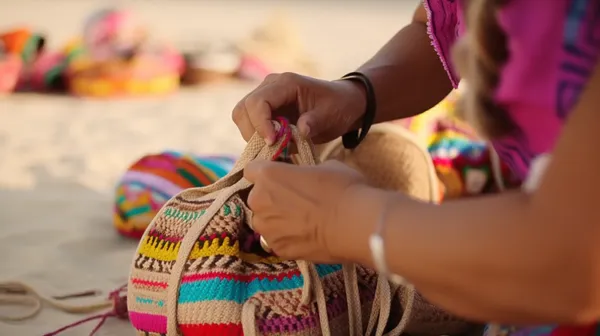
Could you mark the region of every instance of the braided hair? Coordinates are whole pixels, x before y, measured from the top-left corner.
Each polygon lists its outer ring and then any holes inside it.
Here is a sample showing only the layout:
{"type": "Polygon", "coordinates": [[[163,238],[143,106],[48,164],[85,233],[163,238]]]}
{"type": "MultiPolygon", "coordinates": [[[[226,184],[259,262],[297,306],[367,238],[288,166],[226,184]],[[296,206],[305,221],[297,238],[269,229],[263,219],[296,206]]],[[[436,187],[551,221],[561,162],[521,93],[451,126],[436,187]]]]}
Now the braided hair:
{"type": "Polygon", "coordinates": [[[495,92],[500,80],[500,70],[509,58],[506,35],[498,23],[497,14],[500,9],[508,0],[471,0],[466,3],[466,14],[468,33],[454,46],[453,55],[458,70],[467,85],[467,89],[458,104],[459,115],[469,122],[483,135],[490,138],[497,138],[511,133],[516,127],[513,121],[502,106],[496,103],[494,99],[495,92]]]}

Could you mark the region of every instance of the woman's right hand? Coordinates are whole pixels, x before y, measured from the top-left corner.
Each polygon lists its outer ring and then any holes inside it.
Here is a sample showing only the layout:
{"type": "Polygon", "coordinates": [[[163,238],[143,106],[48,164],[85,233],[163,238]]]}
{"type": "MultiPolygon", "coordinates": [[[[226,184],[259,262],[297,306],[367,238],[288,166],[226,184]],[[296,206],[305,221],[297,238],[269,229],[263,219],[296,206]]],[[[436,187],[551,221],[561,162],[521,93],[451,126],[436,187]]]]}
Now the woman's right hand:
{"type": "Polygon", "coordinates": [[[325,143],[334,139],[353,129],[364,113],[366,101],[364,89],[357,83],[348,80],[328,81],[307,77],[291,73],[270,74],[262,83],[239,102],[233,110],[232,118],[246,141],[256,132],[264,138],[269,145],[275,141],[275,131],[271,122],[276,117],[280,116],[289,119],[291,123],[296,124],[302,134],[317,144],[325,143]]]}

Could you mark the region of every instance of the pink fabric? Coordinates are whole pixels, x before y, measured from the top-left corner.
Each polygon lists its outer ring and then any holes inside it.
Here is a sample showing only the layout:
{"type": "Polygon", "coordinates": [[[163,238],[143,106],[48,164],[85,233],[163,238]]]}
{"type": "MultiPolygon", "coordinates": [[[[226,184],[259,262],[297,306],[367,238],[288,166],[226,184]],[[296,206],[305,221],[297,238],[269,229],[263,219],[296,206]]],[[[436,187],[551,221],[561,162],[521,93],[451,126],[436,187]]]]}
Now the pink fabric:
{"type": "Polygon", "coordinates": [[[0,58],[0,94],[5,93],[11,92],[14,90],[18,80],[20,72],[22,68],[22,62],[20,56],[10,54],[0,58]]]}
{"type": "Polygon", "coordinates": [[[466,30],[462,14],[462,10],[457,1],[451,0],[446,1],[442,0],[427,0],[423,2],[427,12],[428,18],[427,31],[434,47],[444,67],[448,74],[454,88],[457,88],[460,79],[451,61],[451,49],[458,37],[466,30]]]}
{"type": "Polygon", "coordinates": [[[238,71],[238,74],[241,78],[251,80],[262,81],[268,75],[273,72],[261,59],[248,55],[243,55],[242,58],[240,67],[238,71]]]}
{"type": "Polygon", "coordinates": [[[45,79],[46,74],[53,68],[57,67],[66,60],[62,53],[45,52],[40,55],[26,72],[22,72],[20,80],[19,79],[18,89],[23,90],[37,90],[42,91],[48,89],[45,79]]]}
{"type": "Polygon", "coordinates": [[[84,40],[87,47],[96,59],[109,59],[122,47],[130,47],[127,45],[122,45],[130,41],[120,41],[119,38],[126,30],[136,26],[137,22],[131,13],[126,11],[106,10],[102,10],[92,16],[86,23],[84,31],[84,40]]]}
{"type": "MultiPolygon", "coordinates": [[[[510,57],[501,74],[501,81],[496,96],[497,101],[506,107],[519,129],[515,135],[494,141],[494,145],[500,156],[510,167],[518,178],[523,179],[527,173],[532,159],[539,154],[552,150],[560,134],[561,128],[589,77],[597,60],[600,49],[600,7],[599,1],[583,0],[512,0],[500,10],[499,23],[508,36],[510,57]]],[[[464,29],[460,4],[458,0],[426,0],[425,2],[431,21],[429,25],[433,43],[454,84],[459,80],[450,60],[450,49],[464,29]]]]}
{"type": "Polygon", "coordinates": [[[132,325],[137,329],[144,330],[148,332],[162,334],[166,334],[167,330],[167,320],[165,316],[161,315],[149,314],[145,313],[141,313],[129,311],[129,318],[132,325]]]}

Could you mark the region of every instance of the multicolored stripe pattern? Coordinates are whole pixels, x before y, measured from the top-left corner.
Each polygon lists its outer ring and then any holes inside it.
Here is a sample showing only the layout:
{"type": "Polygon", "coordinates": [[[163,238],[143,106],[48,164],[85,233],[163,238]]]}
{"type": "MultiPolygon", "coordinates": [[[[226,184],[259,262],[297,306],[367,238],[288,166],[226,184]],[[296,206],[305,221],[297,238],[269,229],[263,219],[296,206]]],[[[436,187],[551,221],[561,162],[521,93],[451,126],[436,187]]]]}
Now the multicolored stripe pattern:
{"type": "MultiPolygon", "coordinates": [[[[304,305],[300,302],[304,280],[295,261],[284,261],[263,252],[256,236],[245,223],[246,216],[241,198],[237,195],[232,197],[210,221],[206,229],[197,241],[188,258],[181,281],[178,300],[178,321],[182,335],[242,335],[241,317],[243,304],[252,299],[260,304],[255,316],[260,333],[264,335],[314,335],[320,332],[319,316],[315,305],[304,305]]],[[[128,302],[131,322],[137,330],[145,333],[166,334],[166,307],[167,283],[178,253],[181,242],[189,229],[211,204],[212,200],[198,201],[201,195],[196,189],[189,189],[170,200],[153,222],[140,243],[129,282],[128,302]]],[[[347,308],[341,265],[316,265],[325,290],[332,327],[347,329],[347,308]]],[[[373,301],[376,279],[374,275],[365,277],[362,303],[367,304],[373,301]]]]}
{"type": "MultiPolygon", "coordinates": [[[[308,304],[302,302],[302,290],[305,280],[296,262],[282,260],[266,252],[261,248],[259,236],[248,227],[246,208],[240,196],[236,194],[223,204],[217,214],[212,217],[192,248],[181,276],[177,302],[177,320],[180,333],[185,336],[196,335],[243,335],[242,316],[243,306],[249,303],[255,307],[253,319],[260,335],[321,335],[321,327],[316,301],[308,304]]],[[[142,238],[135,257],[128,285],[128,309],[131,323],[138,331],[139,335],[165,335],[167,331],[167,303],[168,283],[183,240],[191,227],[197,224],[219,193],[205,195],[199,187],[183,191],[168,201],[154,219],[142,238]]],[[[338,335],[347,335],[349,326],[347,301],[341,265],[316,265],[316,270],[324,290],[330,326],[338,335]]],[[[358,271],[360,296],[364,311],[368,312],[372,305],[377,284],[376,272],[359,267],[358,271]]],[[[273,159],[289,162],[288,150],[284,147],[273,159]]]]}
{"type": "Polygon", "coordinates": [[[168,200],[185,189],[209,185],[227,174],[234,164],[234,158],[227,156],[195,156],[175,151],[166,151],[161,153],[144,156],[133,164],[122,177],[117,186],[114,207],[114,224],[117,230],[123,235],[139,239],[156,214],[168,200]]]}

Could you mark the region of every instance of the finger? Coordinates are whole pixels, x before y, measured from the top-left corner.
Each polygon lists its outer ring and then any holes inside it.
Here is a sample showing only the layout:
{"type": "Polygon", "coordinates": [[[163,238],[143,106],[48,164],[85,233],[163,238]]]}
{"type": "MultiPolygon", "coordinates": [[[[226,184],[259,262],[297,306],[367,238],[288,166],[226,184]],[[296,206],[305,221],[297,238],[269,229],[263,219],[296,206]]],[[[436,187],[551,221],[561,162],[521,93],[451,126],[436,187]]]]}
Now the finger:
{"type": "Polygon", "coordinates": [[[329,159],[318,165],[321,167],[325,167],[331,169],[349,169],[350,167],[344,163],[338,160],[333,159],[329,159]]]}
{"type": "Polygon", "coordinates": [[[252,95],[259,89],[275,81],[278,75],[273,74],[266,77],[261,84],[257,86],[254,90],[249,93],[237,103],[232,112],[232,119],[238,128],[241,134],[245,141],[249,141],[256,131],[254,126],[251,121],[249,116],[249,112],[246,107],[246,100],[252,95]]]}
{"type": "Polygon", "coordinates": [[[247,164],[244,170],[244,177],[251,182],[256,184],[265,179],[269,179],[269,181],[276,181],[276,184],[280,184],[287,180],[294,180],[294,178],[306,171],[306,169],[312,167],[306,166],[300,166],[287,163],[263,160],[254,160],[247,164]]]}
{"type": "Polygon", "coordinates": [[[253,217],[252,221],[253,223],[252,230],[255,232],[265,236],[271,240],[278,236],[278,232],[281,229],[281,225],[278,225],[280,221],[277,220],[268,215],[268,210],[264,211],[253,212],[253,217]]]}
{"type": "Polygon", "coordinates": [[[238,102],[234,108],[232,114],[232,119],[238,128],[243,137],[245,141],[249,141],[250,139],[256,132],[255,128],[250,119],[249,112],[246,107],[246,101],[250,96],[254,95],[256,91],[262,87],[271,83],[274,81],[273,76],[267,76],[263,82],[254,89],[238,102]]]}
{"type": "Polygon", "coordinates": [[[253,188],[251,188],[247,198],[247,204],[250,209],[253,213],[253,221],[252,225],[254,230],[258,232],[258,230],[262,227],[261,222],[261,214],[266,210],[268,210],[268,206],[265,206],[266,202],[264,197],[269,197],[260,186],[255,185],[253,188]]]}
{"type": "Polygon", "coordinates": [[[256,183],[263,176],[267,174],[266,170],[270,169],[270,165],[274,163],[270,161],[264,160],[254,160],[249,162],[244,169],[244,178],[253,183],[256,183]]]}
{"type": "Polygon", "coordinates": [[[245,100],[245,107],[251,122],[255,129],[265,140],[269,145],[274,144],[276,133],[271,122],[273,118],[273,111],[279,109],[296,102],[297,96],[297,85],[294,79],[287,79],[291,76],[286,76],[280,75],[277,79],[255,90],[252,95],[245,100]]]}
{"type": "Polygon", "coordinates": [[[252,124],[249,118],[248,113],[246,109],[244,101],[245,101],[246,97],[245,97],[236,105],[232,113],[232,120],[236,125],[242,136],[247,143],[255,132],[254,126],[252,124]]]}
{"type": "Polygon", "coordinates": [[[325,169],[330,172],[335,172],[336,175],[351,174],[360,174],[360,172],[356,169],[345,163],[338,160],[332,159],[330,159],[318,165],[321,169],[325,169]]]}
{"type": "Polygon", "coordinates": [[[308,112],[304,113],[299,117],[297,124],[298,129],[302,136],[308,139],[310,139],[319,133],[318,127],[318,123],[316,123],[316,114],[313,110],[308,112]]]}
{"type": "Polygon", "coordinates": [[[276,255],[281,259],[286,260],[297,260],[305,258],[307,253],[303,253],[302,248],[306,243],[299,243],[297,237],[282,237],[280,238],[267,238],[266,240],[272,250],[272,253],[276,255]]]}
{"type": "Polygon", "coordinates": [[[265,141],[270,146],[276,141],[276,133],[273,125],[271,121],[272,119],[272,107],[263,97],[257,96],[258,92],[254,92],[253,95],[244,100],[245,109],[246,109],[250,124],[254,131],[258,133],[265,141]]]}

